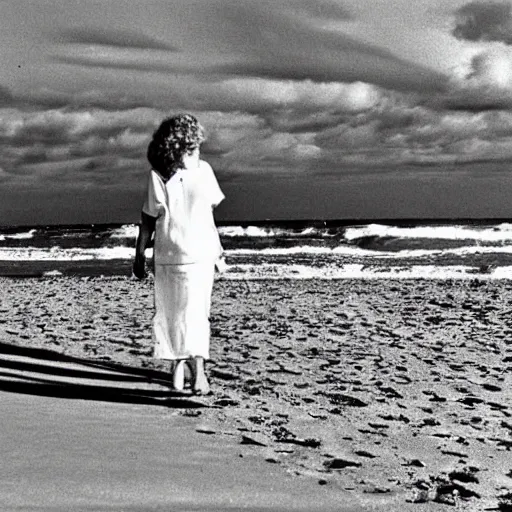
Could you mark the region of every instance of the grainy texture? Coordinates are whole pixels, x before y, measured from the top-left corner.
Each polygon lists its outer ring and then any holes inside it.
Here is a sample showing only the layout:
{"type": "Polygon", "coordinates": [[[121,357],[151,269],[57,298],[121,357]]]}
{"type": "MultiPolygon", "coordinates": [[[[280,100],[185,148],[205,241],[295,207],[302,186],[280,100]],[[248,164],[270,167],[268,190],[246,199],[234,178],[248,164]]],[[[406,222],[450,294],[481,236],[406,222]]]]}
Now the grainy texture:
{"type": "MultiPolygon", "coordinates": [[[[217,280],[213,286],[211,360],[207,368],[214,393],[203,400],[213,407],[175,414],[198,414],[198,423],[213,436],[239,436],[242,451],[259,451],[268,464],[279,464],[289,473],[316,478],[320,484],[336,484],[361,496],[377,494],[407,503],[418,502],[459,503],[467,510],[482,510],[506,502],[512,487],[512,397],[510,371],[512,364],[512,284],[507,281],[435,281],[343,280],[239,281],[217,280]]],[[[152,281],[138,282],[123,278],[61,278],[53,279],[0,279],[0,339],[13,344],[47,348],[88,359],[110,360],[132,366],[165,369],[165,364],[152,359],[151,326],[153,311],[152,281]]]]}

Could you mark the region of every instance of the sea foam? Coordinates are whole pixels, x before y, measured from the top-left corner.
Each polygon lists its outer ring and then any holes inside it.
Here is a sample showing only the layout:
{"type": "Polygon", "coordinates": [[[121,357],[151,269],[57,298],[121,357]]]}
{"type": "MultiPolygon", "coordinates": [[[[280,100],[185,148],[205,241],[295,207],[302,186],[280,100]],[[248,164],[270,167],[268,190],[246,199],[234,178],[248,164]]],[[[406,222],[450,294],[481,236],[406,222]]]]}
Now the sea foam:
{"type": "Polygon", "coordinates": [[[348,279],[447,279],[469,280],[477,278],[486,280],[493,279],[512,279],[512,266],[506,267],[501,267],[490,272],[482,272],[479,268],[459,265],[446,266],[426,265],[398,266],[394,267],[372,266],[360,264],[348,264],[338,267],[325,266],[321,268],[299,265],[259,264],[261,265],[243,264],[239,265],[228,265],[226,272],[222,274],[222,279],[233,280],[249,280],[308,279],[337,280],[348,279]]]}
{"type": "MultiPolygon", "coordinates": [[[[135,254],[135,249],[128,247],[111,247],[83,249],[84,248],[69,248],[65,249],[60,247],[42,248],[27,247],[25,248],[0,248],[0,261],[75,261],[98,260],[109,260],[120,259],[125,260],[132,259],[135,254]]],[[[146,250],[146,256],[152,257],[152,249],[146,250]]]]}
{"type": "Polygon", "coordinates": [[[406,239],[417,239],[421,238],[426,239],[463,240],[474,240],[490,242],[494,242],[512,240],[512,224],[507,223],[494,226],[482,228],[475,226],[470,227],[457,225],[451,226],[425,226],[407,227],[391,226],[376,224],[347,228],[345,232],[345,239],[350,241],[366,237],[378,237],[383,238],[390,237],[406,239]]]}
{"type": "Polygon", "coordinates": [[[133,224],[128,224],[112,230],[110,234],[110,238],[126,238],[133,239],[137,237],[138,233],[138,226],[133,224]]]}
{"type": "Polygon", "coordinates": [[[12,234],[4,234],[0,235],[0,241],[3,241],[11,239],[12,240],[19,240],[30,239],[34,237],[34,235],[37,231],[36,229],[32,229],[27,232],[16,233],[12,234]]]}

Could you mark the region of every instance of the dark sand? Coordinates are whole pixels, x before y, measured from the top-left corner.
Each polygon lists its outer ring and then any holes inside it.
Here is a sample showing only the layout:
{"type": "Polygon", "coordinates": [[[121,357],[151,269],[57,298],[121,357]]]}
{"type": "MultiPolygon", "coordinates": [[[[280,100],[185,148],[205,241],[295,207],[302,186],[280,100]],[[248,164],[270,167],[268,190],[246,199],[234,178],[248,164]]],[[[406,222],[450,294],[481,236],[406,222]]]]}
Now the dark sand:
{"type": "MultiPolygon", "coordinates": [[[[8,451],[11,462],[34,455],[44,460],[34,440],[60,427],[66,440],[59,455],[59,443],[48,444],[54,466],[80,471],[74,446],[85,452],[95,439],[74,420],[90,414],[103,438],[119,434],[124,455],[116,459],[115,441],[96,447],[116,476],[104,479],[104,505],[114,496],[118,510],[158,509],[166,492],[160,473],[177,471],[172,460],[180,460],[192,481],[199,466],[205,475],[203,488],[187,506],[223,509],[229,494],[241,505],[273,508],[284,502],[275,489],[287,488],[286,507],[310,509],[312,501],[343,510],[453,510],[452,504],[464,510],[506,509],[512,489],[512,401],[510,369],[512,361],[512,283],[465,281],[216,281],[212,309],[212,362],[207,366],[214,394],[200,399],[172,397],[166,392],[164,366],[151,358],[152,283],[116,278],[0,279],[0,341],[4,341],[0,385],[9,392],[12,414],[2,415],[5,428],[14,435],[8,451]],[[30,351],[14,354],[10,346],[45,349],[85,360],[90,365],[79,374],[76,361],[47,362],[44,368],[27,365],[28,359],[43,356],[30,351]],[[116,468],[125,465],[129,452],[140,469],[129,486],[116,468]],[[177,447],[187,441],[205,455],[189,464],[177,447]],[[65,406],[40,404],[67,404],[74,411],[67,421],[64,412],[38,420],[41,407],[60,411],[65,406]],[[258,482],[252,494],[244,494],[245,474],[258,482]],[[120,385],[104,375],[121,370],[128,376],[120,385]],[[230,478],[215,480],[223,471],[241,478],[238,484],[229,485],[230,478]],[[134,490],[138,481],[144,490],[139,500],[134,490]],[[75,369],[72,375],[57,368],[75,369]]],[[[18,467],[17,482],[27,471],[28,498],[38,491],[32,465],[18,467]]],[[[190,478],[177,479],[180,499],[190,498],[190,478]]],[[[88,471],[101,475],[103,460],[85,456],[88,471]]],[[[0,495],[12,507],[22,496],[13,487],[0,495]]],[[[61,479],[48,477],[41,484],[45,494],[59,488],[61,479]]],[[[95,510],[90,494],[77,494],[86,509],[95,510]]]]}

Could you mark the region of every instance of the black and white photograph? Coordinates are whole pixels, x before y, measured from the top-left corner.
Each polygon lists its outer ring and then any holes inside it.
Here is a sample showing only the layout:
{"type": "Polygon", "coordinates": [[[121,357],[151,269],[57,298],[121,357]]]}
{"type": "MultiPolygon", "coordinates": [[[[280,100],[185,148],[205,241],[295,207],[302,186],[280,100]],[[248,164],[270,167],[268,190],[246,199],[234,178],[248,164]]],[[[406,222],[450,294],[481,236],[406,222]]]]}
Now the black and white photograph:
{"type": "Polygon", "coordinates": [[[374,512],[512,511],[512,59],[512,0],[0,0],[0,511],[5,512],[271,512],[374,512]]]}

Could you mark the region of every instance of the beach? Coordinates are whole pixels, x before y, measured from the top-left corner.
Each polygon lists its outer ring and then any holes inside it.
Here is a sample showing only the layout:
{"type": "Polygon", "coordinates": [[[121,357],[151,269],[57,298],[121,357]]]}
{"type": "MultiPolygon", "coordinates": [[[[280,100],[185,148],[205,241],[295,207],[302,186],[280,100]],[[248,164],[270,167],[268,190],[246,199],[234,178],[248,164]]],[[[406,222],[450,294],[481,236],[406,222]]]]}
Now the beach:
{"type": "MultiPolygon", "coordinates": [[[[230,280],[219,277],[214,284],[211,320],[211,360],[207,366],[213,394],[202,397],[178,398],[193,401],[185,407],[165,405],[165,363],[152,359],[151,322],[153,311],[153,280],[140,282],[121,276],[95,277],[0,278],[0,339],[4,345],[43,350],[94,364],[129,369],[143,379],[130,384],[140,399],[143,389],[155,389],[152,399],[136,406],[165,409],[170,416],[185,417],[189,431],[213,445],[222,440],[236,446],[232,454],[250,469],[253,459],[282,479],[313,487],[320,493],[336,493],[365,510],[436,510],[455,505],[465,510],[510,509],[512,502],[512,400],[510,369],[512,365],[512,285],[508,280],[366,279],[316,279],[230,280]]],[[[2,383],[13,380],[16,368],[2,373],[2,383]]],[[[110,401],[106,394],[100,408],[110,401]]],[[[88,397],[101,402],[101,396],[88,397]]]]}

